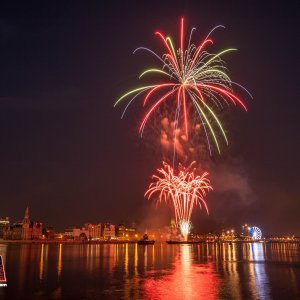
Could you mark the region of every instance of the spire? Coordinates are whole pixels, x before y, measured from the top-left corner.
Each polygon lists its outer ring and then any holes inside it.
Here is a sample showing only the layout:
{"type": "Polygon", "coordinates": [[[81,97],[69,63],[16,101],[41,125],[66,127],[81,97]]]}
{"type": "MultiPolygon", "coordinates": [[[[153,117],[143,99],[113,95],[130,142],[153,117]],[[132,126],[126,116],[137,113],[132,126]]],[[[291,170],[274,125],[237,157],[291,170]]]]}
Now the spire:
{"type": "Polygon", "coordinates": [[[25,213],[23,223],[29,223],[29,208],[27,207],[25,211],[25,213]]]}
{"type": "Polygon", "coordinates": [[[27,207],[25,211],[25,215],[24,218],[29,218],[29,208],[27,207]]]}

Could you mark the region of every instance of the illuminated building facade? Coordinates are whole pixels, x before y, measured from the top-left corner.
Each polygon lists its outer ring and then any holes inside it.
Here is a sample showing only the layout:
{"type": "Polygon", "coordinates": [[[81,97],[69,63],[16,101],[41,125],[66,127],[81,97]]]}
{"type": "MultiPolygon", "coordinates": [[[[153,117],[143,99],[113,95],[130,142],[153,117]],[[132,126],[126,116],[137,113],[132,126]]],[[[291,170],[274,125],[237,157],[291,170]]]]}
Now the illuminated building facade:
{"type": "Polygon", "coordinates": [[[29,211],[28,206],[25,211],[25,213],[23,221],[14,223],[12,226],[7,226],[4,231],[3,236],[4,239],[9,240],[34,240],[41,239],[42,237],[42,224],[41,222],[31,221],[29,215],[29,211]]]}
{"type": "Polygon", "coordinates": [[[89,224],[85,224],[84,227],[85,231],[88,231],[88,239],[93,240],[99,240],[101,237],[101,224],[93,224],[87,223],[89,224]]]}
{"type": "Polygon", "coordinates": [[[103,239],[106,240],[115,239],[115,225],[114,225],[110,223],[105,223],[103,227],[102,236],[103,234],[103,239]]]}
{"type": "Polygon", "coordinates": [[[0,239],[2,239],[3,238],[5,229],[9,226],[10,222],[9,223],[9,218],[7,217],[3,218],[0,218],[0,239]]]}
{"type": "Polygon", "coordinates": [[[126,227],[125,225],[121,224],[119,224],[116,228],[116,237],[120,240],[125,240],[132,239],[136,238],[136,228],[132,227],[126,227]]]}
{"type": "Polygon", "coordinates": [[[65,238],[69,239],[82,240],[97,240],[101,239],[101,224],[94,224],[86,223],[82,228],[76,227],[71,228],[67,228],[64,233],[65,238]]]}
{"type": "Polygon", "coordinates": [[[24,220],[23,218],[22,235],[22,239],[25,240],[31,240],[40,239],[42,236],[42,223],[34,221],[30,221],[29,215],[29,211],[28,206],[25,211],[24,220]]]}
{"type": "Polygon", "coordinates": [[[23,223],[21,222],[16,222],[12,224],[12,225],[5,228],[3,236],[3,239],[8,240],[22,240],[23,227],[23,223]]]}
{"type": "Polygon", "coordinates": [[[43,231],[43,238],[53,240],[51,239],[55,239],[56,233],[53,227],[45,227],[47,228],[43,228],[42,233],[43,231]]]}

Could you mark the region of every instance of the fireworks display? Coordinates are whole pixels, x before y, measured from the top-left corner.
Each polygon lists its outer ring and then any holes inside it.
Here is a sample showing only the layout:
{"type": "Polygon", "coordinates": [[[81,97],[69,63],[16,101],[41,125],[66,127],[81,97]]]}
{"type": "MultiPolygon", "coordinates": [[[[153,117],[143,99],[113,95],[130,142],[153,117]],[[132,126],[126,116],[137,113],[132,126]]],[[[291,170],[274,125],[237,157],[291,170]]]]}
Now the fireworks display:
{"type": "Polygon", "coordinates": [[[196,168],[193,168],[193,162],[187,169],[181,166],[176,170],[174,169],[177,153],[178,160],[191,161],[196,149],[195,140],[191,136],[199,135],[206,139],[210,155],[212,155],[212,140],[219,154],[220,152],[219,136],[222,136],[228,145],[228,140],[224,129],[217,115],[225,106],[233,105],[242,107],[247,112],[247,107],[237,94],[232,90],[235,85],[252,97],[250,93],[241,85],[231,80],[228,75],[223,56],[236,49],[231,48],[223,50],[217,53],[211,53],[207,50],[213,43],[211,36],[215,29],[225,27],[220,25],[212,29],[203,41],[198,44],[192,43],[192,35],[196,28],[192,28],[187,40],[185,35],[184,18],[180,19],[180,33],[179,46],[176,48],[171,38],[159,32],[154,33],[162,42],[166,53],[159,55],[147,47],[139,47],[134,52],[143,50],[155,56],[160,63],[160,67],[148,68],[140,74],[139,79],[152,74],[153,84],[145,85],[128,91],[115,102],[115,106],[124,101],[128,101],[123,112],[122,117],[135,99],[142,97],[146,111],[139,127],[139,132],[142,137],[146,125],[151,116],[156,112],[161,112],[157,115],[162,128],[157,139],[167,152],[170,148],[170,144],[173,143],[173,162],[172,166],[166,163],[158,171],[158,175],[153,175],[153,180],[145,194],[149,199],[156,197],[157,203],[166,202],[174,209],[176,223],[186,241],[191,229],[191,216],[194,208],[198,205],[205,208],[208,214],[208,209],[205,199],[206,194],[212,187],[207,177],[209,173],[205,172],[200,176],[196,174],[196,168]],[[184,151],[183,145],[187,146],[188,151],[184,151]]]}
{"type": "Polygon", "coordinates": [[[143,47],[137,48],[134,53],[140,50],[145,50],[152,54],[161,62],[161,68],[150,68],[141,73],[140,78],[153,73],[160,76],[155,84],[148,85],[136,88],[126,93],[116,101],[115,106],[126,98],[130,99],[125,108],[122,117],[131,103],[139,96],[143,94],[144,98],[143,105],[148,107],[139,128],[139,132],[142,136],[146,124],[152,114],[165,103],[169,102],[168,108],[174,113],[175,131],[178,127],[183,128],[187,140],[192,126],[189,125],[189,121],[194,118],[195,113],[203,127],[207,141],[210,154],[212,149],[210,141],[212,138],[220,154],[220,149],[219,142],[215,130],[215,126],[219,129],[228,145],[228,141],[224,129],[215,111],[222,109],[224,105],[234,104],[235,105],[240,105],[244,110],[248,110],[243,102],[237,95],[233,93],[233,84],[243,89],[251,96],[247,90],[239,84],[232,81],[226,72],[227,70],[221,57],[227,53],[236,50],[232,48],[224,50],[215,54],[208,53],[206,49],[213,41],[210,36],[215,29],[222,27],[221,25],[214,28],[201,43],[197,46],[191,42],[193,32],[195,28],[192,29],[189,36],[188,42],[186,43],[184,32],[184,20],[182,17],[180,29],[180,48],[176,51],[173,43],[171,37],[166,37],[160,32],[155,33],[161,40],[167,52],[160,56],[150,49],[143,47]]]}
{"type": "Polygon", "coordinates": [[[192,163],[187,169],[182,167],[177,174],[170,165],[164,163],[164,167],[158,170],[158,175],[153,175],[154,182],[151,183],[145,195],[150,199],[154,194],[158,195],[157,200],[159,203],[166,202],[174,207],[176,223],[177,223],[183,236],[187,241],[187,237],[190,231],[191,225],[190,220],[193,210],[198,204],[201,209],[203,205],[208,214],[208,208],[204,197],[207,191],[212,190],[212,187],[207,177],[208,173],[204,172],[201,176],[195,174],[195,169],[192,169],[193,165],[192,163]]]}

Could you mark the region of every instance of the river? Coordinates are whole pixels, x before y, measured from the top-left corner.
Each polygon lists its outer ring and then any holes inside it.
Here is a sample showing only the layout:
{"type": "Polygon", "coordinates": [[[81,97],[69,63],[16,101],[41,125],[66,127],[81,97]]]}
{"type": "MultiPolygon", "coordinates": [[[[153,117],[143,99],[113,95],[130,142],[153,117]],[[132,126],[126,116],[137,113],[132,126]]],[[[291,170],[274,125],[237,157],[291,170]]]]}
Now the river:
{"type": "Polygon", "coordinates": [[[300,299],[300,244],[286,243],[246,243],[220,244],[170,245],[165,243],[158,243],[146,246],[133,244],[0,244],[0,253],[3,258],[7,280],[7,287],[0,287],[0,299],[136,299],[300,299]]]}

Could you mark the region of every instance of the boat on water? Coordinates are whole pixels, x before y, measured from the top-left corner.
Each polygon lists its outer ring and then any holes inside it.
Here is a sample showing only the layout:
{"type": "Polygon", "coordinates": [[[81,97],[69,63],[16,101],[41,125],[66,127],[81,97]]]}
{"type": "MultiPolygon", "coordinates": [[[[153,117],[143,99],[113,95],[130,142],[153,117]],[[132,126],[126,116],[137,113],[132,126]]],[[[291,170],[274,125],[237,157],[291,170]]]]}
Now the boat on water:
{"type": "Polygon", "coordinates": [[[155,240],[150,240],[147,234],[144,234],[143,238],[140,240],[138,242],[139,245],[153,245],[155,242],[155,240]]]}

